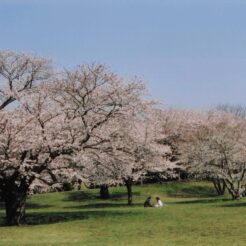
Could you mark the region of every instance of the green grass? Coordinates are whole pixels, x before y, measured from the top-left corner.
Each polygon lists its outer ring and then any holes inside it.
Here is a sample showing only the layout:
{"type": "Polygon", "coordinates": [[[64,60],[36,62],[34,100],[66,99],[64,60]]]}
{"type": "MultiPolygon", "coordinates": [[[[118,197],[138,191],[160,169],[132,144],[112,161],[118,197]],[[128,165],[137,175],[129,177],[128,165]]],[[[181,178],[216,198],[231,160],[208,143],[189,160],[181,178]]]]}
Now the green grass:
{"type": "MultiPolygon", "coordinates": [[[[209,183],[191,183],[170,183],[159,185],[152,185],[134,186],[134,204],[131,208],[126,205],[125,187],[119,187],[110,189],[112,196],[109,200],[98,200],[98,190],[88,190],[45,194],[32,196],[28,201],[27,216],[28,225],[17,227],[0,227],[0,245],[89,245],[111,245],[115,246],[142,245],[156,245],[161,246],[184,245],[228,245],[233,246],[246,245],[246,198],[239,201],[233,201],[228,197],[216,197],[212,188],[209,183]],[[143,208],[143,203],[147,195],[160,196],[167,206],[163,208],[143,208]]],[[[4,210],[0,209],[0,224],[3,223],[4,210]]]]}

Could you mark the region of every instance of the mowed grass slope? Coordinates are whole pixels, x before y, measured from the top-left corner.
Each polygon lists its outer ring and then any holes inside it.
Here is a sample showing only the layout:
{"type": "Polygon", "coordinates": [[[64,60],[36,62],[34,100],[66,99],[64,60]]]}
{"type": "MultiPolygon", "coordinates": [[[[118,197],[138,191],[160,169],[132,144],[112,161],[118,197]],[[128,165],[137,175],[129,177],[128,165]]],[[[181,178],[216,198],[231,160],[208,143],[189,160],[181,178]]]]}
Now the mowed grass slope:
{"type": "MultiPolygon", "coordinates": [[[[125,187],[110,188],[112,197],[108,200],[99,200],[98,195],[98,189],[46,194],[32,196],[28,201],[27,216],[28,225],[17,227],[0,227],[0,245],[99,245],[142,245],[171,245],[226,245],[235,246],[239,245],[246,246],[246,198],[239,201],[233,201],[228,197],[216,197],[210,183],[172,183],[137,186],[133,186],[134,196],[134,205],[130,207],[126,205],[125,187]],[[163,208],[143,208],[143,202],[148,195],[152,195],[153,199],[157,195],[168,205],[163,208]]],[[[3,223],[4,210],[0,209],[0,223],[3,223]]]]}

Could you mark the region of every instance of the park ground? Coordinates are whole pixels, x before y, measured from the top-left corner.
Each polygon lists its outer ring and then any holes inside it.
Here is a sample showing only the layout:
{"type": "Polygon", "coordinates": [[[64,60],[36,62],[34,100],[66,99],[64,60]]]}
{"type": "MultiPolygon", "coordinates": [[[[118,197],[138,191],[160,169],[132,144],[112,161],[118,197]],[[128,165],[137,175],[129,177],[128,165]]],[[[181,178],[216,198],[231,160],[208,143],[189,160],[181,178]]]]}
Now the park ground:
{"type": "Polygon", "coordinates": [[[8,246],[35,245],[81,245],[85,246],[100,245],[127,246],[136,245],[145,246],[158,245],[162,246],[187,245],[198,246],[203,245],[246,246],[246,198],[234,202],[228,196],[220,197],[216,196],[212,187],[209,183],[199,182],[188,182],[142,185],[133,187],[134,197],[133,196],[134,205],[130,207],[126,205],[127,199],[125,187],[115,187],[110,189],[111,198],[107,200],[102,200],[98,198],[99,189],[84,189],[80,191],[75,191],[34,195],[28,199],[27,214],[27,225],[16,227],[7,227],[3,226],[4,211],[2,206],[0,210],[0,245],[8,246]],[[163,208],[143,208],[143,203],[148,195],[160,196],[167,206],[163,208]]]}

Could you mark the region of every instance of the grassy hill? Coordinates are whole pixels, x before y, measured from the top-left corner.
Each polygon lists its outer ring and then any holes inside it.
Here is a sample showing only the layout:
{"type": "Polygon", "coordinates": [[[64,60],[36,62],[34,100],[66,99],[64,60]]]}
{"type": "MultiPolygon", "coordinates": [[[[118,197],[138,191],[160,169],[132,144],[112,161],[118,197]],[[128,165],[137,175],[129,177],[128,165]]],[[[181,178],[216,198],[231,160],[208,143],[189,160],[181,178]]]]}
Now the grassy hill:
{"type": "MultiPolygon", "coordinates": [[[[162,246],[183,245],[228,245],[232,246],[246,245],[246,198],[239,201],[233,201],[228,197],[217,197],[209,183],[173,183],[137,186],[133,186],[134,196],[134,205],[130,207],[126,205],[127,199],[124,187],[110,188],[111,200],[99,200],[98,195],[98,189],[36,195],[29,198],[27,209],[27,225],[19,227],[0,227],[0,245],[75,245],[112,245],[116,246],[141,245],[158,245],[162,246]],[[168,205],[163,208],[143,208],[143,203],[148,195],[159,196],[168,205]]],[[[4,210],[0,208],[0,224],[3,225],[4,210]]]]}

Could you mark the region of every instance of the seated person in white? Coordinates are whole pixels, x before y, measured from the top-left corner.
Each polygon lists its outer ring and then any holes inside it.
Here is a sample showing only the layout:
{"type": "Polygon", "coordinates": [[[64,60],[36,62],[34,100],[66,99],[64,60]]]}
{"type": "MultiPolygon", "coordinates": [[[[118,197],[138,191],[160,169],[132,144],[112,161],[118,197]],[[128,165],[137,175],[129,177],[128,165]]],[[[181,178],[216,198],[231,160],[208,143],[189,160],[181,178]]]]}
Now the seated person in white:
{"type": "Polygon", "coordinates": [[[163,207],[164,205],[162,201],[161,201],[159,197],[156,197],[157,202],[155,206],[156,207],[163,207]]]}

